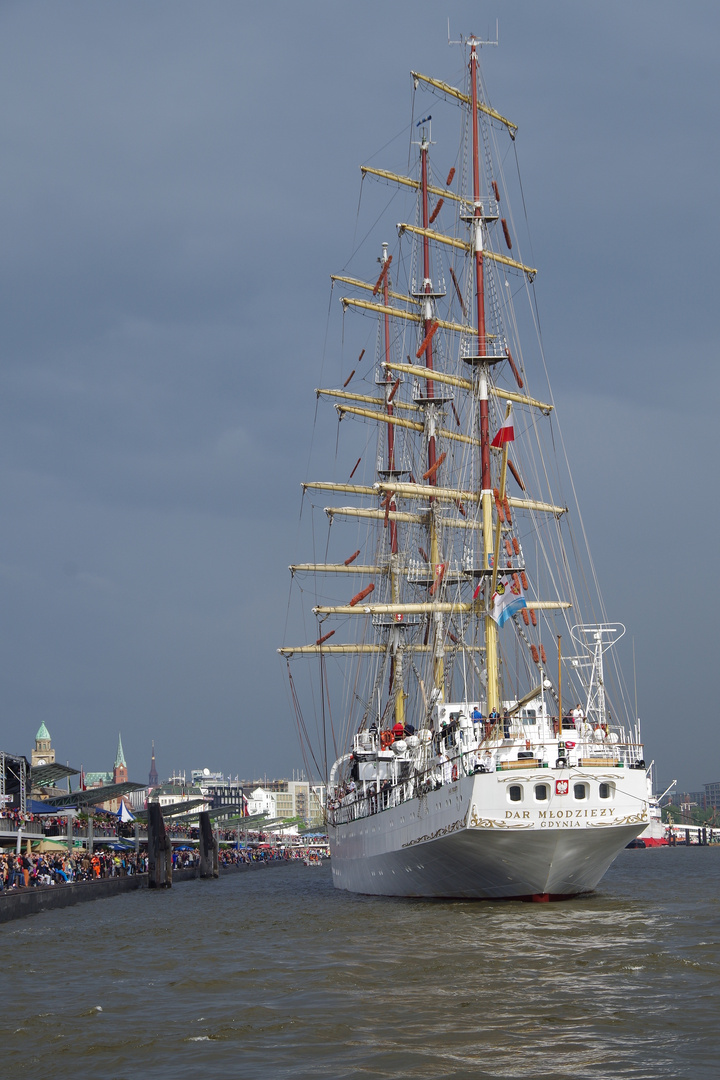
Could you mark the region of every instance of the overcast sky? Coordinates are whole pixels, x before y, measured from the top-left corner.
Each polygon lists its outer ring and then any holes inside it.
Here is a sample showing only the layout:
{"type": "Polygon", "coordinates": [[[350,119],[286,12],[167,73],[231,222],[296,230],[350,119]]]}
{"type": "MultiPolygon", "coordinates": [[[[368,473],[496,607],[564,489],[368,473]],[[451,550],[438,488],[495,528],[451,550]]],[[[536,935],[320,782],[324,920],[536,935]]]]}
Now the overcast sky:
{"type": "Polygon", "coordinates": [[[243,775],[291,775],[302,763],[276,648],[282,641],[294,541],[323,355],[331,273],[343,268],[353,248],[361,165],[410,122],[411,67],[453,81],[461,64],[461,51],[447,47],[447,32],[491,35],[500,19],[500,48],[483,50],[483,62],[493,104],[516,122],[548,367],[609,616],[625,623],[636,650],[638,697],[648,756],[658,762],[659,780],[694,789],[720,777],[714,678],[718,666],[717,503],[717,301],[719,133],[717,118],[720,9],[710,2],[494,0],[490,2],[164,3],[11,3],[0,3],[1,288],[0,499],[0,649],[2,748],[29,753],[36,729],[45,720],[60,760],[89,769],[111,768],[120,730],[132,779],[146,780],[153,738],[160,773],[205,766],[243,775]]]}

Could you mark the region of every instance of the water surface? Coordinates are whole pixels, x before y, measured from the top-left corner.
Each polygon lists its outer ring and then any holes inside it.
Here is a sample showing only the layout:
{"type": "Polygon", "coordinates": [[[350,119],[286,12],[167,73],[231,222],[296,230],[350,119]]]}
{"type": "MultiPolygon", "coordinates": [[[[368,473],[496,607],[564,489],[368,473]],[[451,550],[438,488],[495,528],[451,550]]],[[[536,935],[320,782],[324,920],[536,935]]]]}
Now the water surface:
{"type": "Polygon", "coordinates": [[[333,889],[328,864],[317,870],[293,864],[176,885],[170,892],[142,892],[30,917],[0,927],[3,957],[0,1033],[4,1076],[118,1080],[166,1078],[313,1080],[495,1078],[716,1078],[720,1056],[720,848],[625,850],[592,896],[556,904],[403,901],[355,896],[333,889]]]}

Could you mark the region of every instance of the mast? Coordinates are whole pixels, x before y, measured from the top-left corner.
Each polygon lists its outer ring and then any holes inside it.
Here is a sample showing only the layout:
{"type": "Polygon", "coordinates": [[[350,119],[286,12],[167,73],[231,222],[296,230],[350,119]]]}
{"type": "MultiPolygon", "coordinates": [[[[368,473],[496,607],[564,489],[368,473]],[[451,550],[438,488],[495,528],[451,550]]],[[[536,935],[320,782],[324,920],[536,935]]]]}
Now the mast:
{"type": "MultiPolygon", "coordinates": [[[[431,277],[429,227],[428,160],[430,138],[423,128],[420,146],[421,174],[420,190],[421,198],[422,228],[423,278],[421,294],[424,338],[418,353],[418,359],[423,359],[428,370],[433,371],[433,328],[437,329],[433,322],[433,285],[431,277]]],[[[436,451],[436,422],[437,418],[434,380],[428,379],[426,383],[425,399],[425,428],[427,439],[427,471],[424,478],[433,486],[437,485],[438,463],[436,451]]],[[[433,615],[434,623],[432,629],[434,645],[433,654],[433,686],[442,695],[444,691],[444,661],[443,642],[444,634],[442,614],[436,611],[433,615]]],[[[430,498],[431,511],[429,527],[430,564],[432,573],[433,593],[442,571],[442,566],[435,520],[435,500],[430,498]]]]}
{"type": "MultiPolygon", "coordinates": [[[[430,331],[432,320],[432,305],[429,297],[432,292],[432,284],[430,274],[430,261],[429,238],[426,231],[422,236],[423,262],[423,285],[422,290],[428,298],[423,305],[423,332],[426,338],[430,331]]],[[[422,224],[424,231],[429,229],[428,170],[428,162],[429,140],[423,132],[420,150],[421,160],[421,192],[422,224]]],[[[435,463],[435,439],[432,434],[428,441],[428,468],[432,468],[435,463]]],[[[425,351],[425,361],[428,368],[433,370],[433,342],[430,338],[425,351]]],[[[427,381],[427,399],[434,399],[434,385],[432,381],[427,381]]]]}
{"type": "MultiPolygon", "coordinates": [[[[492,517],[493,497],[490,460],[489,408],[487,348],[485,311],[483,249],[483,224],[480,183],[477,72],[478,67],[477,40],[473,38],[471,42],[470,65],[472,124],[472,159],[473,193],[472,244],[474,259],[477,323],[477,355],[480,361],[478,385],[481,453],[481,486],[483,537],[483,568],[486,572],[491,569],[493,550],[493,538],[492,517]]],[[[497,627],[489,611],[490,596],[487,594],[485,622],[487,690],[487,713],[500,707],[499,693],[497,627]]]]}
{"type": "MultiPolygon", "coordinates": [[[[396,223],[400,256],[384,242],[371,279],[333,274],[333,282],[343,282],[342,309],[370,317],[376,334],[374,386],[351,384],[355,369],[341,385],[316,390],[342,419],[367,426],[365,448],[375,436],[376,478],[355,476],[362,459],[333,481],[306,479],[302,491],[311,493],[313,540],[317,518],[328,518],[326,550],[290,568],[293,575],[315,575],[317,640],[279,650],[285,657],[319,658],[322,685],[320,739],[325,734],[325,661],[347,662],[343,728],[333,775],[338,778],[333,809],[340,823],[390,807],[377,797],[386,777],[401,800],[422,797],[415,783],[440,750],[431,734],[446,717],[457,718],[477,701],[490,713],[512,695],[511,717],[531,703],[537,715],[521,718],[538,731],[513,730],[512,746],[501,748],[504,732],[498,723],[480,734],[502,766],[522,768],[518,746],[562,741],[562,704],[572,693],[606,732],[607,705],[602,654],[622,628],[609,624],[575,625],[570,632],[581,656],[568,658],[557,635],[557,686],[540,634],[548,634],[554,611],[569,626],[564,613],[577,602],[560,521],[568,507],[552,502],[542,437],[535,438],[535,412],[550,416],[553,406],[530,395],[507,345],[515,341],[514,291],[501,287],[507,269],[532,282],[536,270],[494,250],[501,221],[508,251],[512,243],[500,203],[496,151],[483,124],[504,122],[513,138],[514,126],[484,105],[479,60],[481,41],[473,36],[463,41],[470,85],[461,91],[425,78],[437,90],[463,103],[457,191],[436,186],[429,158],[432,141],[429,115],[418,123],[413,143],[419,152],[410,177],[379,169],[362,170],[410,191],[411,223],[396,223]],[[541,574],[530,590],[524,548],[533,529],[537,531],[536,553],[547,559],[552,599],[534,598],[541,574]],[[412,732],[416,723],[419,737],[385,755],[390,724],[412,732]],[[453,225],[437,223],[445,197],[450,200],[453,225]],[[522,407],[518,444],[510,417],[514,404],[522,407]],[[495,364],[511,386],[507,363],[518,388],[497,387],[495,364]],[[556,733],[549,721],[550,697],[557,703],[560,719],[556,733]],[[516,649],[509,650],[510,629],[500,638],[500,629],[509,619],[516,649]],[[358,719],[352,754],[346,753],[354,719],[358,719]],[[459,304],[445,288],[449,271],[459,304]],[[374,782],[374,803],[360,804],[374,782]],[[562,599],[564,580],[571,600],[562,599]],[[379,762],[374,773],[365,759],[379,762]]],[[[444,743],[449,758],[457,757],[457,778],[472,738],[444,743]]],[[[308,733],[293,689],[298,725],[305,740],[308,733]]],[[[450,189],[456,166],[441,180],[450,189]]]]}
{"type": "MultiPolygon", "coordinates": [[[[391,653],[389,683],[389,692],[394,698],[394,714],[396,723],[405,724],[405,703],[402,646],[402,630],[394,625],[391,629],[391,653]]],[[[387,493],[389,499],[387,521],[390,531],[390,571],[391,599],[394,604],[400,601],[400,590],[397,519],[393,516],[397,509],[394,495],[387,493]]],[[[389,310],[383,314],[386,410],[388,417],[392,417],[394,412],[392,402],[394,391],[393,375],[390,366],[390,321],[389,310]]],[[[382,267],[381,276],[383,283],[383,306],[389,309],[390,290],[389,269],[392,256],[388,256],[388,243],[383,243],[381,261],[382,267]]],[[[387,475],[390,482],[394,480],[396,473],[394,438],[394,424],[387,423],[387,475]]]]}

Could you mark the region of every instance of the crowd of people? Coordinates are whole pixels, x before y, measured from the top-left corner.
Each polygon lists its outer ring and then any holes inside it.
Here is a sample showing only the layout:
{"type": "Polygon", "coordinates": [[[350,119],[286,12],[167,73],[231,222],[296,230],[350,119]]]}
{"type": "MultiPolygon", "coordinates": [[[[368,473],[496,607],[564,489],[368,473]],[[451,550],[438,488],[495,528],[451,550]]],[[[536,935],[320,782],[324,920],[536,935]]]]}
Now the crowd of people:
{"type": "Polygon", "coordinates": [[[44,816],[40,817],[27,812],[22,812],[16,808],[7,806],[0,809],[0,821],[9,825],[11,830],[15,830],[29,822],[41,821],[45,820],[44,816]]]}
{"type": "Polygon", "coordinates": [[[259,862],[271,861],[285,857],[284,852],[277,848],[221,848],[218,857],[219,865],[223,867],[259,862]]]}
{"type": "Polygon", "coordinates": [[[288,861],[299,860],[306,860],[316,856],[316,849],[312,849],[306,845],[297,846],[273,845],[265,843],[261,846],[234,848],[221,848],[219,852],[219,866],[224,867],[233,865],[282,860],[288,861]]]}
{"type": "Polygon", "coordinates": [[[31,854],[14,854],[8,853],[0,855],[0,890],[32,887],[41,885],[48,886],[142,873],[147,870],[147,855],[137,855],[133,852],[116,852],[97,850],[91,855],[87,852],[69,855],[60,852],[31,854]]]}
{"type": "MultiPolygon", "coordinates": [[[[8,806],[0,808],[0,818],[6,831],[26,830],[27,852],[0,851],[0,892],[44,886],[62,885],[146,873],[148,869],[148,857],[143,849],[137,854],[131,845],[135,837],[132,825],[120,826],[116,816],[104,813],[80,814],[74,819],[72,832],[76,840],[87,835],[88,817],[92,818],[95,844],[92,851],[79,849],[71,853],[58,847],[56,851],[31,851],[32,836],[26,826],[31,822],[39,823],[32,833],[42,831],[45,837],[66,838],[68,824],[66,816],[36,815],[8,806]]],[[[220,844],[219,867],[293,859],[308,859],[310,849],[305,845],[292,848],[266,833],[247,833],[240,839],[245,842],[238,848],[237,824],[216,828],[216,835],[220,844]]],[[[167,822],[168,837],[181,843],[172,845],[172,869],[183,869],[198,865],[200,858],[197,843],[199,836],[198,826],[186,823],[167,822]]]]}
{"type": "MultiPolygon", "coordinates": [[[[147,853],[113,851],[100,848],[92,852],[79,852],[72,855],[62,852],[22,854],[8,853],[0,854],[0,891],[96,880],[146,873],[148,869],[147,853]]],[[[219,852],[219,866],[225,868],[235,865],[283,860],[308,859],[314,853],[306,846],[292,847],[267,844],[261,846],[221,848],[219,852]]],[[[197,848],[174,848],[172,853],[173,869],[183,869],[198,865],[200,857],[197,848]]]]}

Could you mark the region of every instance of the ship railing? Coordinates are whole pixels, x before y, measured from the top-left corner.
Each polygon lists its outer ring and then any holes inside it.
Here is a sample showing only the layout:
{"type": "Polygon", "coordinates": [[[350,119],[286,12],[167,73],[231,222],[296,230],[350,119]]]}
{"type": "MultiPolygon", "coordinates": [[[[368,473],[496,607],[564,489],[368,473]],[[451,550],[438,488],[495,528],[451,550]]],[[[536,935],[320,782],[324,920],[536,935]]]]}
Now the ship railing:
{"type": "MultiPolygon", "coordinates": [[[[482,358],[490,362],[507,360],[507,346],[504,337],[497,337],[487,334],[482,358]]],[[[480,358],[477,354],[477,339],[473,334],[469,334],[461,340],[460,357],[467,362],[474,362],[480,358]]]]}
{"type": "Polygon", "coordinates": [[[570,757],[583,767],[606,766],[612,763],[618,767],[645,768],[644,751],[642,744],[628,743],[597,743],[589,741],[573,748],[570,757]]]}
{"type": "Polygon", "coordinates": [[[23,836],[44,836],[44,826],[42,822],[38,821],[28,821],[14,822],[7,818],[0,818],[0,834],[4,837],[16,837],[19,829],[21,830],[23,836]]]}
{"type": "Polygon", "coordinates": [[[379,788],[371,782],[367,782],[367,787],[364,791],[359,787],[345,795],[328,808],[330,819],[338,824],[364,818],[398,805],[450,783],[454,783],[460,775],[469,775],[475,771],[467,760],[470,752],[466,751],[442,764],[435,763],[424,769],[415,771],[412,776],[395,781],[387,780],[381,781],[379,788]]]}
{"type": "MultiPolygon", "coordinates": [[[[480,757],[481,745],[475,749],[464,749],[448,758],[446,762],[433,764],[415,772],[410,778],[400,778],[396,781],[384,780],[378,787],[369,781],[364,791],[360,786],[329,806],[329,817],[336,825],[365,818],[398,805],[478,772],[505,771],[512,768],[523,769],[555,765],[556,761],[542,760],[547,756],[549,748],[546,743],[532,745],[523,751],[513,747],[497,747],[492,766],[484,765],[480,757]],[[515,752],[516,756],[512,758],[502,752],[515,752]]],[[[645,768],[642,745],[633,743],[594,744],[585,742],[582,747],[573,749],[566,757],[568,765],[595,768],[645,768]]]]}
{"type": "MultiPolygon", "coordinates": [[[[434,573],[432,564],[412,558],[407,563],[406,572],[407,580],[412,583],[432,584],[434,573]]],[[[445,564],[444,581],[452,580],[457,581],[466,579],[467,573],[465,565],[457,560],[450,560],[445,564]]]]}
{"type": "Polygon", "coordinates": [[[418,280],[413,274],[409,284],[409,293],[415,300],[426,300],[428,296],[438,299],[440,299],[446,295],[447,289],[444,276],[441,270],[438,270],[437,276],[429,287],[430,291],[426,288],[426,284],[425,280],[418,280]]]}

